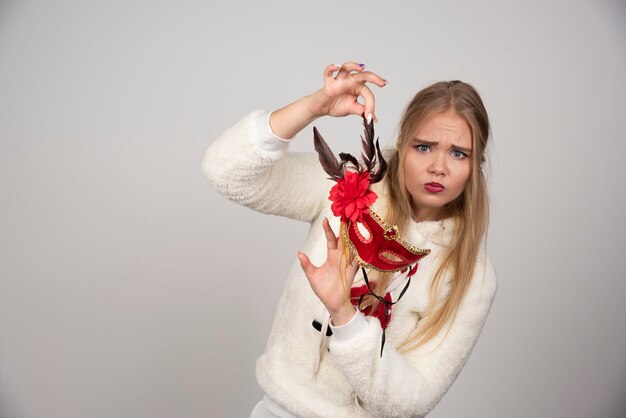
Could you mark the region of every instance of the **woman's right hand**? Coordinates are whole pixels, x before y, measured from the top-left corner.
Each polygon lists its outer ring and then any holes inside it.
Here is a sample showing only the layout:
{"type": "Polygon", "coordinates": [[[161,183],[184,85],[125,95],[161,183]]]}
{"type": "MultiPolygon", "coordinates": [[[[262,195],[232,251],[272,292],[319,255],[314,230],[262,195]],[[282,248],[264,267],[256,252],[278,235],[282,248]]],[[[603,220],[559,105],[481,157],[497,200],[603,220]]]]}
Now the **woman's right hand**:
{"type": "Polygon", "coordinates": [[[339,66],[334,64],[327,66],[324,72],[324,87],[312,95],[310,111],[317,117],[327,115],[341,117],[352,114],[367,117],[371,114],[375,122],[378,122],[375,113],[375,102],[374,95],[366,83],[370,82],[382,87],[387,85],[387,81],[375,73],[368,71],[364,71],[365,65],[354,62],[347,62],[339,66]],[[357,101],[360,96],[364,99],[362,104],[357,101]],[[333,77],[335,70],[337,74],[333,77]]]}

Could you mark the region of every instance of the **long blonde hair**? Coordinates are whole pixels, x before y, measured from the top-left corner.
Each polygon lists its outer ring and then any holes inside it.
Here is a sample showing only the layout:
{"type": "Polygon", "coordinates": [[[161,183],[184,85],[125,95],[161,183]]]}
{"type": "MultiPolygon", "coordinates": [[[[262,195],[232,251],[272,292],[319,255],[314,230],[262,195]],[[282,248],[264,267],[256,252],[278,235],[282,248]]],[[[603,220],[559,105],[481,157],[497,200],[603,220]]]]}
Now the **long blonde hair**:
{"type": "MultiPolygon", "coordinates": [[[[488,200],[486,183],[482,168],[485,159],[484,155],[490,131],[490,127],[487,112],[477,91],[469,84],[455,80],[447,82],[438,82],[418,92],[407,106],[402,117],[396,148],[388,152],[387,159],[389,166],[384,185],[387,191],[389,203],[385,219],[388,224],[398,226],[400,231],[404,231],[410,222],[413,212],[412,199],[405,186],[403,163],[405,155],[410,146],[412,137],[427,118],[433,114],[452,110],[464,119],[470,127],[472,135],[471,173],[463,193],[458,198],[446,205],[444,209],[454,220],[455,226],[452,240],[433,279],[429,292],[431,303],[422,319],[425,323],[421,324],[401,345],[401,349],[417,348],[431,340],[448,322],[454,321],[456,314],[470,284],[478,255],[481,240],[485,235],[488,223],[488,200]],[[446,272],[452,275],[451,290],[446,300],[439,306],[433,302],[437,300],[441,282],[446,272]]],[[[374,290],[378,294],[382,296],[392,276],[378,273],[374,290]]],[[[379,301],[371,296],[365,303],[375,308],[379,301]]]]}

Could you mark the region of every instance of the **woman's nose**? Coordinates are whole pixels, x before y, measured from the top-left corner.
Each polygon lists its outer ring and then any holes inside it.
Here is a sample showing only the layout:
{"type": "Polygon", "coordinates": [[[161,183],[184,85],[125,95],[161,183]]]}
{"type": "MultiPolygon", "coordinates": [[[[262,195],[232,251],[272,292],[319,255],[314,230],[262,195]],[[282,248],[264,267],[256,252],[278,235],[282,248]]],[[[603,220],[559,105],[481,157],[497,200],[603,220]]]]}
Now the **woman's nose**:
{"type": "Polygon", "coordinates": [[[432,153],[432,158],[431,163],[429,167],[429,172],[436,175],[443,175],[446,173],[445,160],[445,156],[440,153],[432,153]]]}

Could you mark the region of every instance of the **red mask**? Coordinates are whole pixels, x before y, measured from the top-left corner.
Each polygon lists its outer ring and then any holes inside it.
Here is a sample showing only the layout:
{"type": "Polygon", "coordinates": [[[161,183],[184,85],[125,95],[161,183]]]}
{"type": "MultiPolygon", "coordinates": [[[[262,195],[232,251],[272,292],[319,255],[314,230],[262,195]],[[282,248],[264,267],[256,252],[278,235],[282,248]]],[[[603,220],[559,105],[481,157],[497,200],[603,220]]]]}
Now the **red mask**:
{"type": "Polygon", "coordinates": [[[396,226],[387,226],[371,207],[378,197],[370,188],[370,184],[380,181],[384,176],[387,166],[379,147],[378,140],[374,141],[373,122],[368,123],[364,118],[365,138],[362,137],[363,151],[362,156],[363,164],[359,163],[351,154],[339,153],[340,161],[338,161],[315,127],[314,130],[315,149],[318,153],[323,169],[338,183],[331,189],[329,198],[332,202],[331,209],[335,216],[341,217],[341,229],[340,234],[344,243],[361,266],[384,272],[394,272],[402,270],[415,264],[419,260],[430,253],[430,249],[417,249],[400,237],[396,226]],[[350,166],[355,170],[346,170],[350,166]],[[358,226],[365,230],[363,234],[358,226]]]}
{"type": "Polygon", "coordinates": [[[341,227],[341,235],[348,238],[347,243],[353,256],[355,256],[360,265],[384,272],[394,272],[402,270],[414,264],[422,258],[430,253],[430,249],[419,249],[406,242],[399,235],[396,227],[388,227],[370,207],[362,216],[361,228],[367,231],[364,235],[356,222],[342,220],[341,227]]]}

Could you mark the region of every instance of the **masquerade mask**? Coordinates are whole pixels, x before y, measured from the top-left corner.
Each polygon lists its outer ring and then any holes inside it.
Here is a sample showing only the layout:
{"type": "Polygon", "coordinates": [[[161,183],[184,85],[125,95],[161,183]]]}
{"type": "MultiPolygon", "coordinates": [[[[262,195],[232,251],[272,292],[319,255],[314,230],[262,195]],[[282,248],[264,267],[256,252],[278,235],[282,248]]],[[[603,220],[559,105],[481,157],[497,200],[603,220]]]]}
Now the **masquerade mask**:
{"type": "MultiPolygon", "coordinates": [[[[352,155],[345,153],[339,153],[339,162],[314,126],[314,138],[315,148],[319,155],[320,162],[325,171],[337,184],[332,187],[329,198],[332,202],[331,209],[334,215],[341,217],[340,235],[344,248],[361,266],[366,289],[362,289],[357,306],[362,311],[361,306],[366,294],[375,297],[380,303],[380,319],[383,330],[381,340],[381,358],[385,342],[385,329],[391,318],[391,308],[404,295],[417,268],[417,262],[430,253],[430,249],[419,249],[406,242],[399,234],[397,227],[387,225],[375,212],[372,207],[378,196],[370,189],[370,185],[382,180],[387,169],[387,165],[380,150],[378,138],[374,141],[373,121],[369,123],[363,118],[365,132],[362,138],[362,164],[352,155]],[[397,300],[393,302],[389,293],[384,296],[378,295],[372,290],[365,268],[374,269],[381,272],[407,271],[407,281],[397,300]]],[[[350,300],[352,289],[343,288],[346,293],[346,300],[350,300]]],[[[316,327],[315,321],[312,325],[321,331],[323,326],[316,327]]]]}
{"type": "Polygon", "coordinates": [[[387,225],[376,213],[371,206],[376,200],[378,196],[370,189],[370,185],[382,180],[387,169],[387,165],[380,150],[378,138],[374,141],[373,121],[368,124],[364,117],[365,134],[361,137],[363,149],[361,156],[362,164],[352,154],[340,153],[338,161],[316,128],[314,126],[314,138],[315,148],[319,155],[320,163],[325,171],[337,184],[330,190],[331,209],[334,215],[341,218],[340,235],[345,246],[349,248],[350,253],[362,267],[374,269],[381,272],[394,272],[406,269],[431,252],[429,249],[419,249],[406,242],[398,233],[397,227],[387,225]]]}

